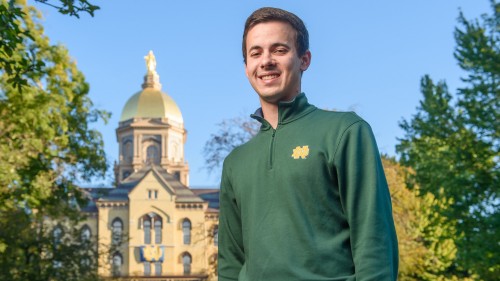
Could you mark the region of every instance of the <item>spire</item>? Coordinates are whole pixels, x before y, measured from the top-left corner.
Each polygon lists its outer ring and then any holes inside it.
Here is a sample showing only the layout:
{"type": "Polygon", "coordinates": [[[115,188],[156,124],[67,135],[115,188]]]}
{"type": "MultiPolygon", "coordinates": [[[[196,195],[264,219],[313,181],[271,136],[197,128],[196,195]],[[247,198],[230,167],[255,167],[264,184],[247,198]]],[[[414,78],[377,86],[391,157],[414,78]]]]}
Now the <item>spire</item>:
{"type": "Polygon", "coordinates": [[[158,90],[161,90],[161,85],[159,81],[159,76],[156,71],[156,60],[152,50],[150,50],[147,56],[144,57],[144,58],[146,62],[147,69],[147,73],[144,77],[144,82],[142,85],[142,89],[151,88],[158,90]]]}

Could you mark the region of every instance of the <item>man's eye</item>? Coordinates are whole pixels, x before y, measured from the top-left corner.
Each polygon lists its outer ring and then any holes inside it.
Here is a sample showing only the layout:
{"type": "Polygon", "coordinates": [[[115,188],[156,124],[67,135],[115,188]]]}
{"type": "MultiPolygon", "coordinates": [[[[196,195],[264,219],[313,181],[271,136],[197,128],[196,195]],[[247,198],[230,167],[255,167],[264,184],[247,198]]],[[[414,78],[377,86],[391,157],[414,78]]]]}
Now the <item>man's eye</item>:
{"type": "Polygon", "coordinates": [[[280,54],[286,54],[287,52],[287,50],[282,48],[278,49],[277,50],[276,48],[275,53],[280,54]]]}
{"type": "Polygon", "coordinates": [[[260,52],[251,52],[250,55],[252,57],[256,57],[260,55],[260,52]]]}

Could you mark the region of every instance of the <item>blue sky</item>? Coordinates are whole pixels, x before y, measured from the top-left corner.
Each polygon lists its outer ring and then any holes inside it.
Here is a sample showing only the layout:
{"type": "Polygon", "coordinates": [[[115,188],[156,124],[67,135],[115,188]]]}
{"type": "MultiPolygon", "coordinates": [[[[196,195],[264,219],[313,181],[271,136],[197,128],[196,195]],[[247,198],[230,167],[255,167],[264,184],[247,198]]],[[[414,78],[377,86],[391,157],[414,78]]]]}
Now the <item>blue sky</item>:
{"type": "Polygon", "coordinates": [[[97,108],[109,110],[113,114],[107,125],[96,123],[96,128],[103,134],[109,165],[118,159],[118,146],[115,133],[123,107],[128,99],[140,89],[146,69],[143,57],[152,49],[156,55],[157,68],[163,88],[177,103],[182,113],[188,134],[184,155],[190,166],[190,185],[194,187],[218,186],[219,177],[217,173],[209,175],[203,168],[202,148],[221,120],[251,114],[259,105],[257,96],[246,79],[241,52],[242,29],[247,16],[257,8],[265,6],[279,7],[295,13],[303,19],[309,29],[312,64],[303,77],[302,89],[307,95],[310,102],[321,108],[341,110],[354,110],[371,124],[381,152],[394,156],[398,137],[403,137],[403,132],[398,126],[398,122],[415,114],[421,96],[419,88],[420,78],[427,73],[436,81],[445,79],[452,93],[459,86],[462,73],[453,57],[455,44],[453,33],[460,7],[467,18],[476,18],[483,13],[491,13],[489,0],[349,1],[259,1],[214,0],[210,1],[124,0],[92,1],[101,7],[94,17],[83,16],[79,19],[61,15],[55,10],[41,4],[34,5],[42,11],[45,31],[53,43],[65,45],[90,84],[90,96],[97,108]]]}

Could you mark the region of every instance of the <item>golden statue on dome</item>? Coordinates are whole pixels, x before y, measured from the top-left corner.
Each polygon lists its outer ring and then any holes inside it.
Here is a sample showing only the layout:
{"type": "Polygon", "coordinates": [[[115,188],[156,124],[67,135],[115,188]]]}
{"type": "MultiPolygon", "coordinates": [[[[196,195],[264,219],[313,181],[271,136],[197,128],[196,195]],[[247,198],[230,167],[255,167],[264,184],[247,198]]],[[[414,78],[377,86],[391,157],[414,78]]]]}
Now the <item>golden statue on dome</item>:
{"type": "Polygon", "coordinates": [[[144,82],[142,85],[142,89],[151,88],[158,90],[161,90],[161,85],[159,81],[159,76],[156,71],[156,59],[154,55],[152,50],[150,50],[147,56],[144,57],[146,64],[147,68],[147,72],[145,76],[144,77],[144,82]]]}
{"type": "Polygon", "coordinates": [[[144,57],[148,71],[149,72],[156,72],[156,60],[152,50],[150,50],[147,56],[144,57]]]}

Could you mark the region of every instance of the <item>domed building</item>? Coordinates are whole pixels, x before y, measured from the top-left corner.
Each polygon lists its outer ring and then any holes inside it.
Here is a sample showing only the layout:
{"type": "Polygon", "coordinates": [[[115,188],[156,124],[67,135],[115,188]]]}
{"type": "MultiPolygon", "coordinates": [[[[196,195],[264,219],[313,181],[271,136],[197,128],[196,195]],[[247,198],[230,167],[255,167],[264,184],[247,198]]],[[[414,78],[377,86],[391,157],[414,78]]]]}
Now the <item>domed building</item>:
{"type": "Polygon", "coordinates": [[[119,163],[115,168],[115,174],[118,184],[125,180],[133,173],[146,166],[158,166],[166,170],[188,187],[189,181],[189,170],[188,165],[184,160],[184,153],[183,146],[186,140],[187,133],[185,129],[181,111],[173,99],[161,90],[161,85],[155,69],[156,64],[154,55],[151,51],[146,57],[148,69],[142,85],[142,90],[134,94],[126,103],[122,112],[119,125],[116,131],[119,147],[119,163]]]}
{"type": "Polygon", "coordinates": [[[147,72],[141,90],[130,97],[124,106],[116,133],[119,149],[119,158],[114,168],[116,184],[115,188],[97,188],[85,189],[92,199],[89,205],[82,210],[90,216],[82,225],[87,237],[93,235],[99,241],[99,276],[120,276],[121,280],[151,280],[152,276],[156,276],[154,280],[180,280],[187,281],[216,280],[216,266],[218,235],[218,189],[189,189],[189,167],[184,157],[184,145],[187,136],[181,112],[174,100],[162,91],[154,55],[151,50],[146,57],[147,72]]]}

